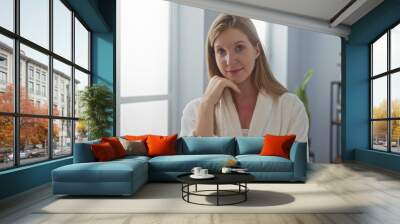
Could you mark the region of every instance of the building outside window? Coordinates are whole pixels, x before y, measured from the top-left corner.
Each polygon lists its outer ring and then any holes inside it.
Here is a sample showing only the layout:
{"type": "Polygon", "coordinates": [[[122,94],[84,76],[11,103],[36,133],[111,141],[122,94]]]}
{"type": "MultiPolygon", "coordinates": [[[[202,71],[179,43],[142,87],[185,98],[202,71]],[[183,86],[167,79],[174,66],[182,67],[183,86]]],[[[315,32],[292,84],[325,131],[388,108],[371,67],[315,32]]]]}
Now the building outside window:
{"type": "Polygon", "coordinates": [[[28,84],[28,88],[29,94],[33,94],[34,92],[34,85],[32,81],[29,81],[28,84]]]}
{"type": "Polygon", "coordinates": [[[74,141],[87,139],[86,126],[79,122],[79,114],[73,114],[72,108],[64,106],[79,102],[78,92],[90,83],[81,81],[89,78],[91,74],[89,65],[90,33],[86,25],[75,16],[75,12],[66,6],[66,2],[59,0],[50,0],[53,4],[49,4],[49,0],[37,0],[35,1],[20,1],[19,13],[9,12],[20,22],[16,25],[21,34],[12,37],[6,32],[0,29],[0,82],[13,87],[6,90],[0,86],[0,98],[9,97],[4,101],[0,100],[0,121],[3,130],[0,135],[0,170],[36,163],[55,158],[72,155],[74,141]],[[18,89],[20,90],[19,99],[14,99],[15,84],[13,71],[16,64],[13,60],[14,54],[18,55],[20,68],[17,75],[20,85],[18,89]],[[50,96],[54,98],[53,113],[48,109],[50,96]],[[71,86],[75,83],[80,85],[73,93],[71,88],[65,88],[66,85],[71,86]],[[63,107],[57,105],[57,99],[63,94],[63,107]],[[52,57],[52,53],[55,53],[63,58],[62,62],[52,57]],[[53,89],[47,94],[51,77],[53,81],[53,89]],[[14,43],[18,39],[20,51],[15,51],[14,43]],[[14,135],[14,125],[18,125],[18,135],[14,135]],[[14,112],[14,106],[17,102],[20,112],[14,112]],[[73,80],[73,72],[79,74],[77,79],[73,80]],[[58,83],[61,79],[64,83],[62,88],[58,83]],[[49,61],[53,61],[53,66],[51,70],[49,61]],[[53,52],[49,47],[53,41],[53,52]],[[39,15],[34,13],[39,11],[44,12],[39,15]],[[33,131],[40,134],[32,136],[33,131]],[[53,25],[52,29],[49,28],[49,23],[53,25]],[[72,60],[72,55],[75,55],[75,60],[72,60]],[[74,49],[72,42],[76,42],[74,49]],[[13,155],[15,150],[18,155],[13,155]],[[54,32],[49,36],[51,30],[54,32]],[[14,145],[15,141],[19,145],[14,145]],[[14,159],[19,156],[19,160],[14,159]]]}

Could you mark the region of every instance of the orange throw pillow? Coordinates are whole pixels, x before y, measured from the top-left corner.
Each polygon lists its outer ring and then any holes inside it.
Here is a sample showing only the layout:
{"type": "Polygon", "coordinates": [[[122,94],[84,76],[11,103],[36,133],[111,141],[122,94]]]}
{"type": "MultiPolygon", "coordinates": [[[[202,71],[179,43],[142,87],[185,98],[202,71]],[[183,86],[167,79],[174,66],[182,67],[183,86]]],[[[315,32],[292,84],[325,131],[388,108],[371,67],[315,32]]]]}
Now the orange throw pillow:
{"type": "Polygon", "coordinates": [[[103,137],[101,140],[101,142],[106,142],[110,143],[110,144],[114,150],[115,154],[117,157],[118,158],[125,157],[126,155],[126,151],[123,146],[120,142],[118,138],[114,137],[103,137]]]}
{"type": "Polygon", "coordinates": [[[283,157],[287,159],[290,159],[290,150],[293,143],[295,141],[296,135],[278,136],[277,136],[266,134],[264,137],[264,144],[262,149],[260,153],[260,155],[265,156],[278,156],[283,157]]]}
{"type": "Polygon", "coordinates": [[[97,161],[101,161],[99,162],[105,161],[109,161],[117,158],[117,155],[116,157],[115,152],[110,143],[106,142],[104,142],[97,144],[93,144],[91,145],[91,149],[97,161]]]}
{"type": "Polygon", "coordinates": [[[152,157],[156,156],[167,155],[175,155],[176,153],[176,146],[177,134],[169,136],[150,135],[147,137],[148,155],[152,157]]]}

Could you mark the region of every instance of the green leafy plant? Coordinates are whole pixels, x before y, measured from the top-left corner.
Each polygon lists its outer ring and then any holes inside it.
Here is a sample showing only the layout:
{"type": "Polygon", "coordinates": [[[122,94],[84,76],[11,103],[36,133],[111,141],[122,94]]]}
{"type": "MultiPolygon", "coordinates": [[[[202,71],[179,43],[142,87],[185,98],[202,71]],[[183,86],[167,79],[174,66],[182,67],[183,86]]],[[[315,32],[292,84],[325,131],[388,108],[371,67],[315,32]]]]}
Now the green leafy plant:
{"type": "Polygon", "coordinates": [[[82,118],[87,127],[89,135],[89,139],[95,139],[111,135],[106,131],[112,126],[113,102],[113,93],[104,85],[100,84],[96,84],[85,88],[80,94],[80,106],[82,109],[82,118]]]}
{"type": "Polygon", "coordinates": [[[299,87],[297,89],[295,93],[303,103],[305,107],[307,115],[308,115],[309,121],[311,121],[311,115],[308,104],[308,99],[306,91],[306,88],[310,80],[314,74],[314,71],[311,69],[309,69],[306,73],[304,77],[303,81],[299,87]]]}

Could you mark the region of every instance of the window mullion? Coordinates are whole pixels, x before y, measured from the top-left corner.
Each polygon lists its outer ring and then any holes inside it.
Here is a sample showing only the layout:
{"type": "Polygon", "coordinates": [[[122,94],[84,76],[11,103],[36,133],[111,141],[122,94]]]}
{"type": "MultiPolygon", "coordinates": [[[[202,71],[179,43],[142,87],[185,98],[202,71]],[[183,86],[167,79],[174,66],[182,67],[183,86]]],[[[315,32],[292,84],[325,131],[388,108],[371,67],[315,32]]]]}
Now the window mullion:
{"type": "MultiPolygon", "coordinates": [[[[53,85],[53,59],[52,55],[49,55],[49,61],[48,82],[49,83],[48,90],[49,91],[48,98],[49,96],[48,104],[49,108],[48,112],[50,116],[50,118],[48,121],[48,145],[49,159],[53,159],[53,137],[52,139],[53,131],[53,117],[52,119],[53,113],[53,91],[52,93],[53,85]]],[[[49,48],[50,52],[53,52],[53,0],[49,0],[49,48]]]]}
{"type": "MultiPolygon", "coordinates": [[[[17,37],[14,41],[14,97],[14,113],[20,113],[20,107],[19,103],[20,97],[20,82],[19,78],[20,68],[20,51],[19,40],[17,37]]],[[[19,166],[20,163],[19,148],[20,124],[20,118],[15,116],[14,117],[14,136],[13,134],[14,142],[14,166],[19,166]]],[[[19,13],[20,5],[20,0],[14,0],[14,29],[17,35],[19,35],[20,27],[19,13]]]]}

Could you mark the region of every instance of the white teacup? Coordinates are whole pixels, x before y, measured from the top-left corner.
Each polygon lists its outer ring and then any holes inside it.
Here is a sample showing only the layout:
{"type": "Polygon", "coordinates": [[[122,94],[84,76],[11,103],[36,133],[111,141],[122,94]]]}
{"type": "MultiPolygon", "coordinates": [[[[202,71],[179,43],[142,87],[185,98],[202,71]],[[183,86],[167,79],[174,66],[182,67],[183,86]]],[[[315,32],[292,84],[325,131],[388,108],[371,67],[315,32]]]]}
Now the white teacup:
{"type": "Polygon", "coordinates": [[[208,174],[208,169],[201,169],[200,172],[200,176],[207,176],[208,174]]]}
{"type": "Polygon", "coordinates": [[[231,168],[227,167],[222,167],[222,168],[221,172],[224,173],[229,173],[233,170],[231,168]]]}
{"type": "Polygon", "coordinates": [[[202,167],[194,167],[195,168],[192,168],[191,172],[195,175],[197,175],[198,176],[202,174],[200,173],[202,169],[202,167]]]}

